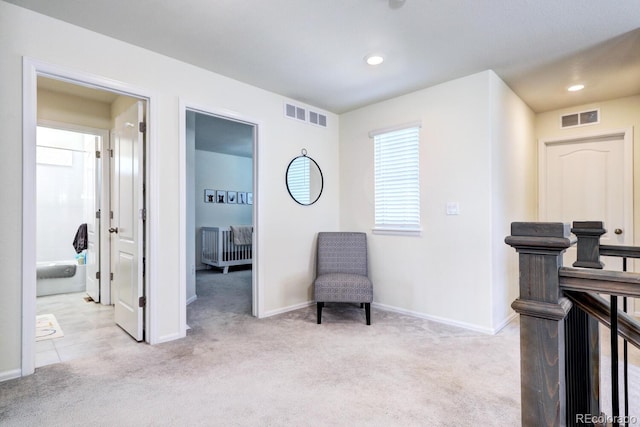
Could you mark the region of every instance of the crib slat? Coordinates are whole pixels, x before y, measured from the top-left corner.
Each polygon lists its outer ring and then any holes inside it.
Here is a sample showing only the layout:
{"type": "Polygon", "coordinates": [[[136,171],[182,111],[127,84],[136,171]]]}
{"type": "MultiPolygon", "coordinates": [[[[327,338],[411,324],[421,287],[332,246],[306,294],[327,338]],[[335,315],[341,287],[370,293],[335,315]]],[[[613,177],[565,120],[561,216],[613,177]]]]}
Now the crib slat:
{"type": "Polygon", "coordinates": [[[201,261],[206,264],[222,268],[226,271],[228,266],[235,265],[252,264],[252,245],[235,245],[230,227],[202,227],[201,232],[202,245],[201,252],[201,261]]]}

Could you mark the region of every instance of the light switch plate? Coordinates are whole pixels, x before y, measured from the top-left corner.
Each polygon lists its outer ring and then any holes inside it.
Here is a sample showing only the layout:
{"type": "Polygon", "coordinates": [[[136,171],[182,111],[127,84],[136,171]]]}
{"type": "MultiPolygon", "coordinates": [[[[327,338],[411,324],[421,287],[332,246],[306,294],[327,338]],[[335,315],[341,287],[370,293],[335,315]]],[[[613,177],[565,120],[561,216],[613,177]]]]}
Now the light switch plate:
{"type": "Polygon", "coordinates": [[[449,215],[459,215],[460,213],[459,203],[457,202],[447,202],[446,207],[446,214],[449,215]]]}

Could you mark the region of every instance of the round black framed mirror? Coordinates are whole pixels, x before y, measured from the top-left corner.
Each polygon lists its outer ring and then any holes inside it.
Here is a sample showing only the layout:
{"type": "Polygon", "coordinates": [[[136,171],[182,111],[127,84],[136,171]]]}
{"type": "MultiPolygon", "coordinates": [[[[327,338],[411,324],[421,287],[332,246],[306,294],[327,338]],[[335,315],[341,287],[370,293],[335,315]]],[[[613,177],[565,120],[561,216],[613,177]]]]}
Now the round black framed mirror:
{"type": "Polygon", "coordinates": [[[319,199],[323,189],[323,177],[322,172],[318,164],[311,157],[307,156],[307,152],[304,148],[301,155],[296,157],[289,163],[286,173],[286,183],[288,191],[294,201],[302,205],[308,206],[313,204],[319,199]]]}

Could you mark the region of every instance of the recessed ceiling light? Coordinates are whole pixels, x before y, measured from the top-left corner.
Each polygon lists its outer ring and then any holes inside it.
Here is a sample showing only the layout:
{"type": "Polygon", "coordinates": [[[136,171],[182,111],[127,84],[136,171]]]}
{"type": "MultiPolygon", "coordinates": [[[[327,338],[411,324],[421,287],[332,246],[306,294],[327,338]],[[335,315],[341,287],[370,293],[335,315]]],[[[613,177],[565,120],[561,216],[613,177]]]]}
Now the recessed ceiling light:
{"type": "Polygon", "coordinates": [[[365,56],[366,63],[372,66],[380,65],[384,60],[384,58],[382,56],[378,55],[370,55],[366,57],[365,56]]]}
{"type": "Polygon", "coordinates": [[[583,90],[585,86],[582,84],[578,84],[570,86],[567,90],[573,92],[583,90]]]}

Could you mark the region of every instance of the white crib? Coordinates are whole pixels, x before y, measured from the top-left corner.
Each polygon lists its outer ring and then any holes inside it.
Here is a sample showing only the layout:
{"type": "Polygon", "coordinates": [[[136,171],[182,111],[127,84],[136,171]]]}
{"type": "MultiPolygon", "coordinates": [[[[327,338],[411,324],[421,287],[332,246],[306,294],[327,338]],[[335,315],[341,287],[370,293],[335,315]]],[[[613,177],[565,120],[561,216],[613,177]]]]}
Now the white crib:
{"type": "Polygon", "coordinates": [[[232,236],[231,227],[201,227],[202,246],[201,253],[201,263],[215,267],[222,268],[225,275],[228,271],[229,266],[252,264],[252,244],[242,245],[236,245],[232,236]]]}

